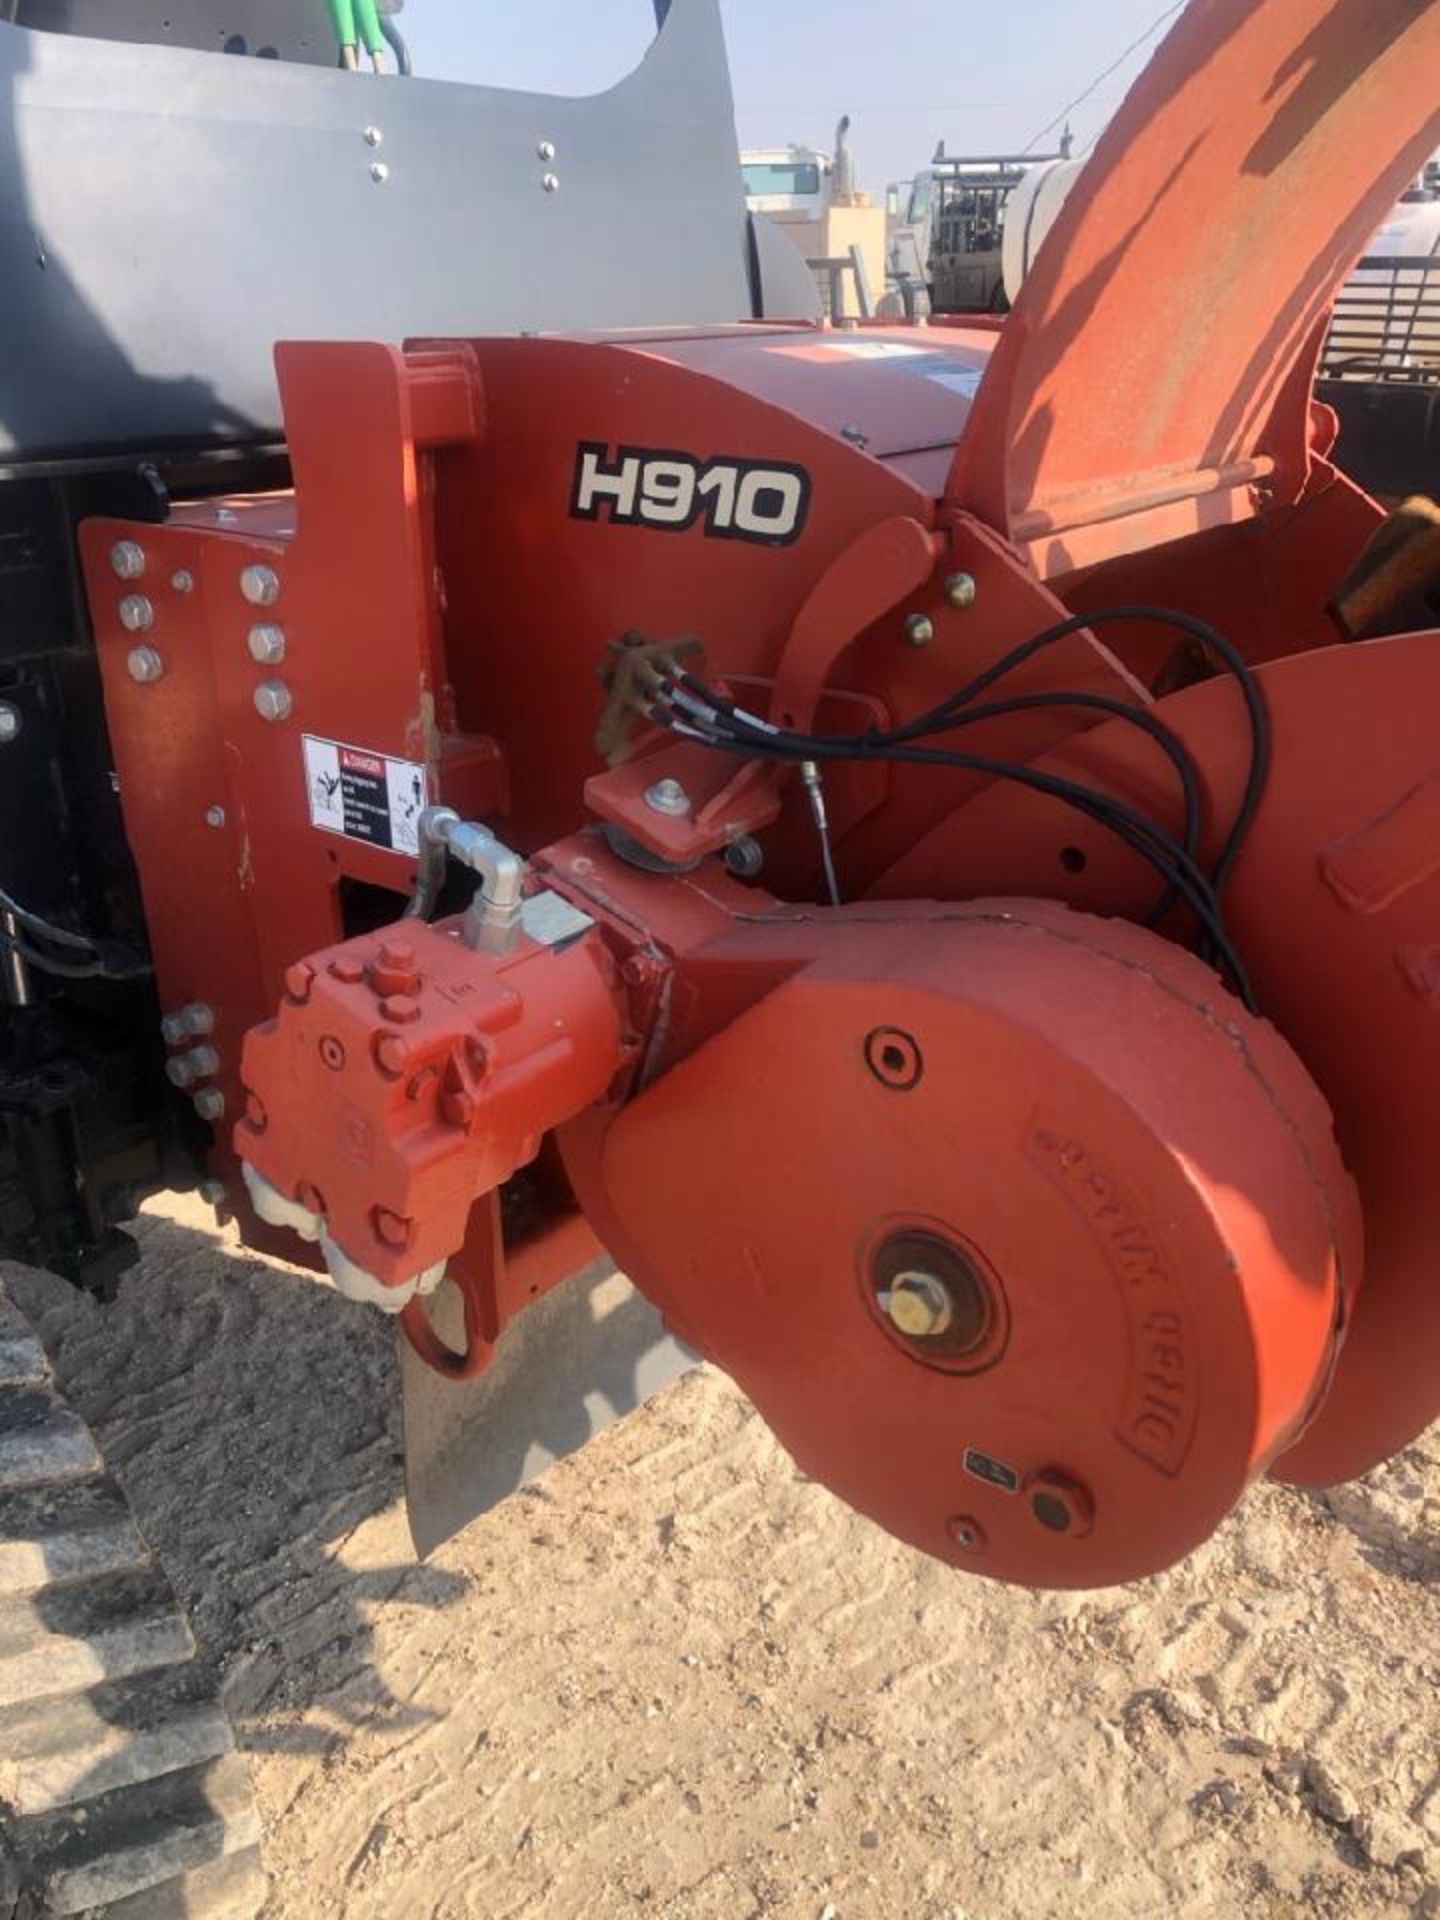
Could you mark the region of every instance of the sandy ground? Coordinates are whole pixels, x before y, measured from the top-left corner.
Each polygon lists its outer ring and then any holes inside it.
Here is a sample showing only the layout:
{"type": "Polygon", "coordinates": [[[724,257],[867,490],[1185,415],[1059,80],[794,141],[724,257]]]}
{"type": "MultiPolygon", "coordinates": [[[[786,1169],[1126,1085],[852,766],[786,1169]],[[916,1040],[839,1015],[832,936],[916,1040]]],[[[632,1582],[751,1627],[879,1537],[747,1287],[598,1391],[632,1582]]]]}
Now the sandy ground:
{"type": "Polygon", "coordinates": [[[269,1827],[274,1916],[401,1920],[752,1920],[1020,1920],[1313,1915],[1338,1920],[1440,1915],[1440,1430],[1363,1485],[1318,1500],[1263,1487],[1207,1550],[1179,1570],[1131,1591],[1078,1598],[1030,1597],[955,1575],[890,1542],[802,1478],[723,1379],[695,1374],[417,1569],[401,1516],[394,1356],[388,1329],[302,1276],[260,1263],[211,1231],[200,1208],[181,1205],[144,1223],[145,1262],[106,1311],[33,1274],[12,1281],[51,1349],[63,1385],[94,1425],[224,1678],[269,1827]]]}

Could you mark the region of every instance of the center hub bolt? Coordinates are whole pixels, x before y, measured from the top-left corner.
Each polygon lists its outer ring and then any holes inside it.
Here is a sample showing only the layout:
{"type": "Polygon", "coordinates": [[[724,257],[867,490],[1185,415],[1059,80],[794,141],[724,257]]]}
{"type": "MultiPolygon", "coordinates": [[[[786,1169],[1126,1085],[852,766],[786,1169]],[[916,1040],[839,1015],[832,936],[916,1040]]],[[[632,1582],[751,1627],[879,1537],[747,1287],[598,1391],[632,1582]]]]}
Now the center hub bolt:
{"type": "Polygon", "coordinates": [[[886,1307],[890,1320],[901,1333],[912,1339],[936,1338],[946,1332],[952,1324],[954,1309],[950,1293],[943,1280],[931,1273],[916,1270],[899,1273],[891,1284],[886,1307]]]}

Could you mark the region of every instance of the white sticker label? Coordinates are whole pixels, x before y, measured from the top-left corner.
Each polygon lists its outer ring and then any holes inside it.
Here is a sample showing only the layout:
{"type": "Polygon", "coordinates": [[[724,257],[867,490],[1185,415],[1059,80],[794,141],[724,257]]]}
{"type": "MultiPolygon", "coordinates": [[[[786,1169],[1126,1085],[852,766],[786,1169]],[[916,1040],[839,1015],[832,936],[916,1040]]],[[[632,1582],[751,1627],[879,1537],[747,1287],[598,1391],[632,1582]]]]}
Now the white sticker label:
{"type": "Polygon", "coordinates": [[[312,825],[319,829],[414,857],[419,851],[418,820],[428,801],[425,767],[309,735],[303,737],[304,763],[312,825]]]}
{"type": "Polygon", "coordinates": [[[865,360],[898,360],[926,356],[929,349],[892,341],[843,340],[828,338],[817,343],[830,351],[865,360]]]}

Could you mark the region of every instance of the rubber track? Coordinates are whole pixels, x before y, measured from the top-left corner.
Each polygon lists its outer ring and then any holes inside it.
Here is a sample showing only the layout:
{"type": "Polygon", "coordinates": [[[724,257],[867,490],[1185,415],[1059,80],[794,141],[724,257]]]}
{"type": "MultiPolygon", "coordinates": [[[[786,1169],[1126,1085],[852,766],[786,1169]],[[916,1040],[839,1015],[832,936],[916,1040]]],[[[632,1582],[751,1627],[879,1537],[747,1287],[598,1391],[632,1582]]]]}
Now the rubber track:
{"type": "Polygon", "coordinates": [[[110,1920],[255,1920],[266,1900],[258,1817],[231,1728],[199,1668],[187,1622],[84,1425],[59,1398],[44,1351],[0,1285],[0,1920],[51,1920],[52,1915],[110,1920]]]}

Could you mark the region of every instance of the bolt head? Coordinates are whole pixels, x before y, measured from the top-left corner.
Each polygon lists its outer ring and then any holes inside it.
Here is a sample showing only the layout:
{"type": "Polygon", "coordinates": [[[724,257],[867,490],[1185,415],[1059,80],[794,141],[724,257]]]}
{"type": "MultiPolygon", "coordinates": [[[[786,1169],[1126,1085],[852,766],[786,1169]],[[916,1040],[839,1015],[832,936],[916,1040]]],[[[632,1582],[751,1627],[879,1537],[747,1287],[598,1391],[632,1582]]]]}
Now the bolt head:
{"type": "Polygon", "coordinates": [[[390,1250],[403,1251],[409,1244],[413,1234],[413,1222],[395,1214],[391,1210],[376,1206],[372,1216],[372,1223],[377,1239],[390,1250]]]}
{"type": "Polygon", "coordinates": [[[913,647],[926,647],[932,643],[935,633],[933,621],[924,613],[913,613],[906,618],[904,629],[906,642],[913,647]]]}
{"type": "Polygon", "coordinates": [[[215,1124],[223,1119],[226,1109],[225,1095],[218,1089],[211,1087],[202,1090],[194,1096],[193,1105],[199,1117],[208,1123],[215,1124]]]}
{"type": "Polygon", "coordinates": [[[180,595],[187,595],[194,590],[195,582],[193,573],[187,569],[179,569],[171,575],[170,584],[173,591],[180,595]]]}
{"type": "Polygon", "coordinates": [[[373,1045],[374,1058],[379,1069],[389,1077],[398,1079],[404,1075],[409,1062],[410,1048],[404,1037],[396,1033],[382,1032],[376,1036],[373,1045]]]}
{"type": "Polygon", "coordinates": [[[274,605],[280,597],[281,585],[279,577],[273,568],[264,565],[252,564],[242,569],[240,576],[240,589],[245,600],[252,605],[266,607],[274,605]]]}
{"type": "Polygon", "coordinates": [[[557,175],[552,172],[548,172],[543,176],[542,183],[545,193],[552,194],[558,192],[561,183],[557,175]]]}
{"type": "Polygon", "coordinates": [[[396,994],[382,1000],[379,1010],[385,1019],[395,1025],[403,1025],[412,1024],[421,1018],[422,1010],[418,1001],[408,995],[396,994]]]}
{"type": "Polygon", "coordinates": [[[124,540],[113,545],[110,552],[110,564],[115,576],[124,581],[132,581],[142,577],[146,567],[146,556],[144,550],[136,541],[124,540]]]}
{"type": "Polygon", "coordinates": [[[217,805],[207,809],[205,816],[206,824],[213,829],[221,829],[225,826],[227,816],[224,808],[217,805]]]}
{"type": "Polygon", "coordinates": [[[693,809],[690,797],[681,783],[673,778],[665,778],[653,785],[645,794],[646,805],[658,814],[674,818],[687,818],[693,809]]]}
{"type": "Polygon", "coordinates": [[[537,148],[537,153],[540,160],[548,164],[556,159],[557,151],[555,144],[547,139],[541,141],[537,148]]]}
{"type": "Polygon", "coordinates": [[[381,161],[373,162],[370,168],[370,177],[375,184],[385,184],[390,176],[390,169],[387,163],[381,161]]]}
{"type": "Polygon", "coordinates": [[[153,628],[155,621],[155,613],[153,604],[148,597],[142,594],[127,595],[119,602],[118,615],[121,625],[127,632],[136,633],[147,632],[153,628]]]}
{"type": "Polygon", "coordinates": [[[286,650],[285,631],[278,625],[266,623],[251,627],[248,637],[248,649],[253,660],[259,665],[274,666],[284,661],[286,650]]]}
{"type": "Polygon", "coordinates": [[[309,1001],[315,977],[315,969],[305,962],[297,962],[288,969],[285,976],[285,987],[288,996],[298,1004],[303,1004],[309,1001]]]}
{"type": "Polygon", "coordinates": [[[128,656],[127,668],[131,678],[139,684],[146,685],[155,683],[164,675],[164,660],[156,648],[149,646],[142,646],[132,649],[128,656]]]}
{"type": "Polygon", "coordinates": [[[332,977],[344,984],[357,985],[365,979],[365,969],[359,960],[352,956],[346,955],[335,959],[330,964],[328,970],[332,977]]]}
{"type": "Polygon", "coordinates": [[[751,837],[746,837],[731,844],[724,852],[724,864],[732,876],[745,880],[753,880],[759,876],[764,866],[764,853],[758,841],[751,837]]]}
{"type": "Polygon", "coordinates": [[[949,577],[945,584],[945,595],[950,606],[959,610],[965,610],[974,606],[977,596],[977,584],[973,576],[967,573],[959,572],[949,577]]]}
{"type": "Polygon", "coordinates": [[[953,1304],[948,1288],[938,1276],[921,1271],[909,1271],[897,1275],[891,1285],[886,1310],[893,1325],[909,1339],[937,1338],[949,1329],[953,1318],[953,1304]]]}
{"type": "Polygon", "coordinates": [[[293,698],[287,685],[280,681],[266,681],[256,688],[254,695],[254,703],[257,713],[268,722],[276,723],[288,719],[293,710],[293,698]]]}
{"type": "Polygon", "coordinates": [[[363,137],[366,145],[373,149],[379,148],[383,143],[384,138],[383,131],[375,125],[368,125],[363,132],[363,137]]]}
{"type": "Polygon", "coordinates": [[[0,702],[0,745],[10,744],[19,736],[22,726],[22,715],[18,707],[9,702],[0,702]]]}
{"type": "Polygon", "coordinates": [[[178,1089],[185,1090],[192,1086],[198,1075],[189,1055],[171,1058],[166,1064],[166,1074],[171,1084],[178,1089]]]}
{"type": "Polygon", "coordinates": [[[964,1553],[974,1554],[983,1552],[987,1544],[987,1537],[981,1523],[968,1516],[954,1516],[946,1525],[951,1542],[964,1553]]]}
{"type": "Polygon", "coordinates": [[[228,1190],[223,1180],[209,1179],[202,1182],[198,1189],[199,1197],[206,1203],[216,1208],[223,1206],[228,1199],[228,1190]]]}

